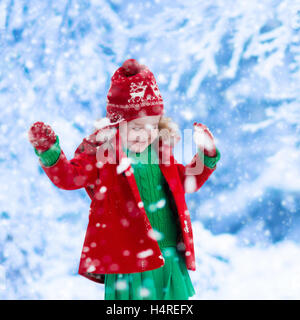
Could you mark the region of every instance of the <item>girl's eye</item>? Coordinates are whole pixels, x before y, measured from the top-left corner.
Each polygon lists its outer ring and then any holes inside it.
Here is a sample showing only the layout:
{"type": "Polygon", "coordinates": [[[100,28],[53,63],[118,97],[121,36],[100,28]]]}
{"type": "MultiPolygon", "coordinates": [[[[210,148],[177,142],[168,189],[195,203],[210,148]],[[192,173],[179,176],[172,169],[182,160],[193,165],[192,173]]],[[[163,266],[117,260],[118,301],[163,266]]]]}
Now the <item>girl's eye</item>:
{"type": "Polygon", "coordinates": [[[145,127],[147,128],[145,129],[154,130],[158,129],[158,125],[150,125],[145,127]]]}
{"type": "MultiPolygon", "coordinates": [[[[158,129],[158,125],[151,125],[153,126],[150,126],[148,127],[152,130],[154,130],[158,129]]],[[[141,127],[132,127],[133,130],[137,131],[141,129],[141,127]]]]}

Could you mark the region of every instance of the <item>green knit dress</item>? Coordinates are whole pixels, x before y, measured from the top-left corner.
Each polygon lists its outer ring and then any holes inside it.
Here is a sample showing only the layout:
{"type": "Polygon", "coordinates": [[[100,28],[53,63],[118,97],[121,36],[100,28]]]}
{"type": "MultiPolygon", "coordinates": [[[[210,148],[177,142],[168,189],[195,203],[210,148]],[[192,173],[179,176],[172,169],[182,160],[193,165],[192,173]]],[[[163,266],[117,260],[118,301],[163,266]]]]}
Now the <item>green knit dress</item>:
{"type": "Polygon", "coordinates": [[[159,167],[157,155],[151,144],[141,153],[134,153],[127,149],[124,149],[126,155],[132,160],[131,164],[134,171],[134,175],[146,213],[151,225],[155,232],[158,243],[165,260],[165,264],[161,267],[157,269],[137,273],[119,274],[105,274],[105,300],[169,300],[173,299],[180,300],[187,300],[196,293],[187,270],[183,254],[177,251],[177,238],[180,231],[177,219],[178,214],[170,202],[170,195],[167,194],[166,181],[159,167]]]}

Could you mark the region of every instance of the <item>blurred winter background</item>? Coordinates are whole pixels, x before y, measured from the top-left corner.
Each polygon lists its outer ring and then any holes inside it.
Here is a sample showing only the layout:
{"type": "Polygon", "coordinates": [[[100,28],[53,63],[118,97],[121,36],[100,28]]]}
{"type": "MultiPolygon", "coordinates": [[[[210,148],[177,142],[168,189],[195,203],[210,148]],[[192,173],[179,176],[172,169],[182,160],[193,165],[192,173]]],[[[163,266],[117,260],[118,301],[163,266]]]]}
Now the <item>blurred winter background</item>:
{"type": "Polygon", "coordinates": [[[73,191],[60,190],[52,184],[40,167],[37,157],[27,139],[27,131],[34,121],[43,121],[51,125],[60,138],[62,148],[70,160],[83,138],[92,132],[94,121],[105,116],[106,97],[112,75],[125,59],[134,58],[148,66],[155,75],[164,100],[166,111],[179,125],[181,130],[191,128],[194,121],[206,124],[213,133],[222,156],[216,171],[198,192],[185,196],[191,213],[196,247],[197,271],[190,274],[197,293],[192,299],[300,299],[300,293],[300,49],[300,2],[293,0],[139,1],[103,0],[70,0],[52,1],[22,0],[1,0],[0,5],[0,176],[0,299],[103,299],[104,286],[85,279],[77,274],[79,260],[87,225],[90,201],[84,189],[73,191]]]}

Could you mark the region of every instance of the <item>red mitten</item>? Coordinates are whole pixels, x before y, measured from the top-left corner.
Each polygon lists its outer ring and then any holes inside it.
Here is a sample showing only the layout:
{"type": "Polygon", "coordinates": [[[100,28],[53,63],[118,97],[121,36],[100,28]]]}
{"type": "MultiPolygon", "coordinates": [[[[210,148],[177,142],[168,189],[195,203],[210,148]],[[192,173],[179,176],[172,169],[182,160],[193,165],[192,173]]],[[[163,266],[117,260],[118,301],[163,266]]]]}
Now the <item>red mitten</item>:
{"type": "Polygon", "coordinates": [[[30,142],[37,151],[41,153],[47,150],[54,144],[56,140],[56,136],[54,131],[53,130],[50,126],[45,124],[42,122],[35,122],[30,128],[28,132],[28,137],[30,142]]]}
{"type": "Polygon", "coordinates": [[[203,151],[206,156],[211,157],[215,157],[216,155],[216,149],[213,135],[205,125],[195,122],[194,123],[194,130],[195,128],[194,138],[195,142],[199,148],[203,151]]]}

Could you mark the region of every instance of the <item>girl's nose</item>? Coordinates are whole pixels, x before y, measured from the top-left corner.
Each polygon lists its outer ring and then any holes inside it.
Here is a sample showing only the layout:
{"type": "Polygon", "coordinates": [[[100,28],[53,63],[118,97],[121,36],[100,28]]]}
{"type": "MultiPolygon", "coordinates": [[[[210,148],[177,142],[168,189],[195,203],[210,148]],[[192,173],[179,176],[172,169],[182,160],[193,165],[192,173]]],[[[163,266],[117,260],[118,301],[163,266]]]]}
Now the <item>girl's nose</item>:
{"type": "Polygon", "coordinates": [[[141,142],[145,141],[147,137],[144,135],[141,139],[141,137],[142,136],[138,135],[136,140],[139,142],[141,142]]]}
{"type": "Polygon", "coordinates": [[[147,140],[148,138],[148,132],[144,131],[145,132],[140,132],[142,133],[137,134],[136,139],[138,142],[143,142],[147,140]]]}

